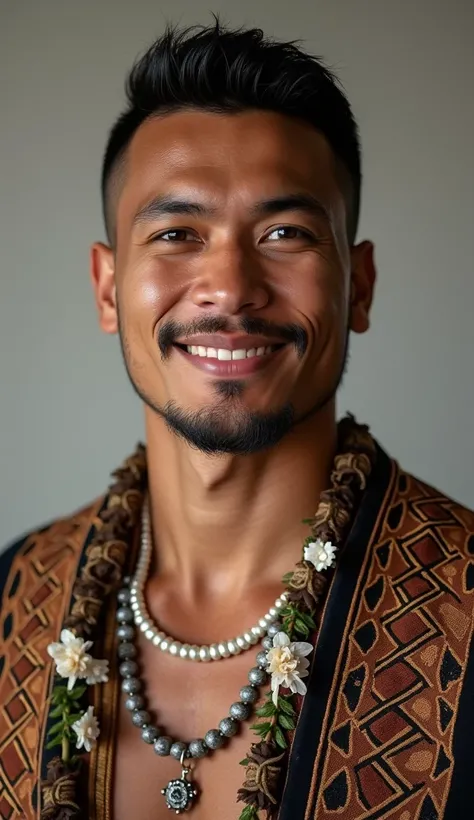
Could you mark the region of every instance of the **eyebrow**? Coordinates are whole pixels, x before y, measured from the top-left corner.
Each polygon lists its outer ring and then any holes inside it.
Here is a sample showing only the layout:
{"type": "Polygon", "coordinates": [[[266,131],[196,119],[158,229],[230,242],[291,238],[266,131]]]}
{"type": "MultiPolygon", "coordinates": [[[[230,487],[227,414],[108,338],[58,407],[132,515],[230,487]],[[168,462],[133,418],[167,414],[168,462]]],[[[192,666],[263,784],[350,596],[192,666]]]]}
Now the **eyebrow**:
{"type": "MultiPolygon", "coordinates": [[[[158,195],[141,207],[134,217],[132,224],[136,225],[149,222],[161,216],[184,215],[208,217],[217,215],[220,210],[216,207],[189,200],[168,195],[158,195]]],[[[314,216],[322,217],[330,224],[331,218],[327,209],[315,196],[305,193],[295,193],[278,196],[263,200],[252,206],[251,213],[256,216],[269,216],[288,211],[302,211],[314,216]]]]}
{"type": "Polygon", "coordinates": [[[312,195],[305,193],[294,193],[275,197],[258,202],[251,210],[257,215],[269,216],[288,211],[302,211],[314,216],[322,217],[329,222],[331,221],[329,212],[322,202],[312,195]]]}
{"type": "Polygon", "coordinates": [[[217,208],[213,208],[200,203],[167,195],[158,195],[142,207],[135,215],[133,221],[134,225],[148,222],[165,215],[176,215],[209,216],[217,213],[217,208]]]}

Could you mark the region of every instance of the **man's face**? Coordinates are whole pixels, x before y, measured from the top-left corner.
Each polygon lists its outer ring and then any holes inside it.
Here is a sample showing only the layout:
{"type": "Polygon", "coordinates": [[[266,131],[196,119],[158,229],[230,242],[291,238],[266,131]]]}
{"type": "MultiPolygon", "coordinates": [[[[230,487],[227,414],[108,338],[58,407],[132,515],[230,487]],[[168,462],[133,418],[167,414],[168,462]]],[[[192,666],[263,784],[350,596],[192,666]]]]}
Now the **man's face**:
{"type": "Polygon", "coordinates": [[[372,247],[368,244],[349,249],[346,230],[346,205],[334,156],[325,138],[307,124],[275,113],[255,112],[227,115],[195,111],[182,111],[144,122],[130,144],[117,206],[115,253],[101,245],[93,246],[93,280],[104,331],[119,332],[129,377],[149,409],[165,417],[172,428],[196,446],[207,451],[251,452],[276,443],[296,422],[317,411],[333,398],[344,368],[349,328],[365,331],[373,284],[372,247]]]}

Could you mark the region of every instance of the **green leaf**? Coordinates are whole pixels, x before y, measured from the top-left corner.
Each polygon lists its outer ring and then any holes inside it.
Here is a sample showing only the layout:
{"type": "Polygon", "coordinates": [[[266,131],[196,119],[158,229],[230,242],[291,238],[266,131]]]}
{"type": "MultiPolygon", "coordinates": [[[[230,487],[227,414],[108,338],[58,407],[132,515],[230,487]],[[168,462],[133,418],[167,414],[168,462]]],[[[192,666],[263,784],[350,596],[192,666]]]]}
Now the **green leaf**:
{"type": "Polygon", "coordinates": [[[294,573],[293,572],[289,572],[285,574],[282,579],[282,583],[286,585],[290,583],[293,577],[294,573]]]}
{"type": "Polygon", "coordinates": [[[283,729],[288,730],[294,730],[295,726],[294,720],[289,716],[284,714],[280,714],[278,718],[278,722],[283,729]]]}
{"type": "Polygon", "coordinates": [[[83,716],[83,712],[75,712],[77,713],[72,713],[66,716],[65,721],[68,726],[70,726],[78,720],[83,716]]]}
{"type": "Polygon", "coordinates": [[[274,727],[274,734],[275,740],[278,746],[279,746],[283,749],[286,749],[288,745],[281,729],[278,725],[274,727]]]}
{"type": "Polygon", "coordinates": [[[68,702],[67,697],[68,696],[63,693],[59,693],[56,695],[53,693],[51,697],[51,703],[54,705],[59,705],[63,706],[64,705],[68,702]]]}
{"type": "Polygon", "coordinates": [[[63,708],[62,705],[57,705],[59,706],[55,706],[50,712],[50,716],[51,718],[62,717],[63,712],[63,708]]]}
{"type": "Polygon", "coordinates": [[[62,744],[62,739],[61,737],[57,737],[52,739],[46,744],[46,749],[48,750],[53,748],[57,746],[61,746],[62,744]]]}
{"type": "Polygon", "coordinates": [[[62,743],[63,737],[63,733],[61,732],[62,733],[51,735],[50,737],[48,734],[48,742],[54,745],[57,745],[62,743]]]}
{"type": "Polygon", "coordinates": [[[312,612],[310,613],[302,611],[298,612],[298,616],[309,628],[313,628],[316,626],[313,614],[312,612]]]}
{"type": "Polygon", "coordinates": [[[291,716],[295,714],[295,710],[291,702],[284,697],[280,696],[278,699],[278,706],[279,710],[284,713],[291,716]]]}
{"type": "Polygon", "coordinates": [[[260,723],[252,724],[251,728],[253,731],[262,736],[264,736],[270,731],[272,724],[269,722],[264,722],[260,723]]]}
{"type": "Polygon", "coordinates": [[[296,618],[294,628],[296,633],[303,635],[304,637],[308,637],[309,635],[309,629],[305,622],[299,618],[296,618]]]}
{"type": "Polygon", "coordinates": [[[258,814],[254,806],[247,805],[243,810],[239,817],[239,820],[258,820],[258,814]]]}
{"type": "Polygon", "coordinates": [[[68,691],[67,689],[67,685],[63,684],[55,684],[53,688],[52,695],[52,697],[57,697],[62,695],[68,691]]]}
{"type": "Polygon", "coordinates": [[[239,762],[239,765],[244,766],[248,766],[249,762],[250,761],[246,758],[245,758],[239,762]]]}
{"type": "Polygon", "coordinates": [[[70,692],[69,694],[73,700],[79,700],[84,694],[87,690],[87,685],[81,684],[76,684],[70,692]]]}
{"type": "Polygon", "coordinates": [[[272,702],[267,702],[256,710],[256,714],[261,717],[270,717],[274,715],[277,710],[272,702]]]}
{"type": "Polygon", "coordinates": [[[62,734],[64,729],[64,725],[63,720],[52,725],[48,731],[47,734],[48,737],[54,735],[52,734],[60,733],[62,734]]]}
{"type": "Polygon", "coordinates": [[[72,731],[70,727],[66,724],[64,723],[61,728],[61,730],[58,734],[59,737],[69,739],[67,740],[72,740],[73,738],[72,731]]]}
{"type": "Polygon", "coordinates": [[[302,633],[309,633],[309,629],[308,625],[300,618],[298,616],[295,620],[295,630],[302,633]]]}
{"type": "Polygon", "coordinates": [[[255,733],[261,737],[261,738],[265,738],[268,734],[271,728],[271,726],[269,723],[268,728],[262,727],[259,728],[261,729],[255,729],[255,733]]]}

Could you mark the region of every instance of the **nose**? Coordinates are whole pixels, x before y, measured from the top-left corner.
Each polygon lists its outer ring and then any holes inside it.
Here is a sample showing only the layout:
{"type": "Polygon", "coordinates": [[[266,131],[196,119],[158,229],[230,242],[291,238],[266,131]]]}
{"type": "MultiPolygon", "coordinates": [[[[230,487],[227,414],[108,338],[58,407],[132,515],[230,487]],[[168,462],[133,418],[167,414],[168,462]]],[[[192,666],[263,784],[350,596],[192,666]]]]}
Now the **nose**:
{"type": "Polygon", "coordinates": [[[192,297],[194,304],[203,309],[210,309],[215,313],[226,315],[236,315],[240,313],[262,309],[267,305],[270,299],[270,294],[261,265],[240,247],[233,245],[207,252],[200,257],[200,273],[196,276],[192,290],[192,297]]]}

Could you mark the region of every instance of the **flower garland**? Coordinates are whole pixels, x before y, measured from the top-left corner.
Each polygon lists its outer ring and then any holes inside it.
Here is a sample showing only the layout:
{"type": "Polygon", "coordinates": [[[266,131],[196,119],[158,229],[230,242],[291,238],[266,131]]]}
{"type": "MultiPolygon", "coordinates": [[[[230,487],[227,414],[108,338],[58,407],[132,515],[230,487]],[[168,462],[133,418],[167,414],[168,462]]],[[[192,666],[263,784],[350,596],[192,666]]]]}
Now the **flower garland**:
{"type": "MultiPolygon", "coordinates": [[[[130,545],[139,520],[147,482],[146,449],[140,444],[135,453],[112,475],[115,479],[109,490],[106,508],[101,511],[92,540],[86,551],[87,559],[73,587],[73,605],[64,627],[78,638],[84,640],[82,657],[86,652],[84,637],[91,635],[96,627],[103,605],[109,595],[118,588],[125,573],[131,550],[130,545]]],[[[49,730],[47,748],[61,747],[61,756],[56,756],[48,763],[46,779],[40,784],[42,794],[40,820],[72,820],[84,814],[80,801],[85,792],[80,783],[83,755],[70,755],[70,747],[74,731],[72,725],[86,714],[80,710],[88,686],[76,685],[68,689],[57,671],[51,697],[51,718],[60,718],[59,722],[49,730]]],[[[93,737],[88,736],[89,744],[92,748],[93,737]]]]}
{"type": "MultiPolygon", "coordinates": [[[[316,516],[306,521],[312,534],[304,541],[302,559],[283,580],[288,594],[288,603],[281,611],[282,629],[273,638],[273,645],[267,652],[267,670],[271,677],[271,687],[262,706],[256,710],[258,721],[252,727],[259,741],[254,743],[241,765],[245,766],[245,779],[236,799],[246,804],[238,820],[257,820],[262,809],[269,819],[275,815],[283,785],[283,775],[298,714],[295,696],[307,693],[303,678],[309,675],[307,657],[313,650],[313,644],[305,640],[316,634],[322,596],[327,586],[327,578],[321,573],[335,565],[337,545],[343,544],[353,519],[358,497],[365,488],[375,457],[375,445],[366,427],[356,424],[351,416],[339,423],[339,446],[331,476],[331,488],[322,493],[316,516]]],[[[95,533],[87,550],[87,559],[73,588],[73,606],[58,641],[49,645],[48,651],[56,666],[56,675],[51,698],[51,718],[58,721],[49,730],[47,748],[60,747],[62,752],[49,763],[46,780],[42,782],[41,820],[67,820],[79,817],[83,809],[78,801],[82,792],[78,784],[84,754],[71,754],[71,743],[75,741],[76,749],[90,752],[97,742],[101,728],[91,706],[85,709],[82,705],[88,686],[108,681],[108,661],[94,659],[88,651],[94,643],[87,639],[94,633],[104,601],[111,592],[117,590],[126,571],[130,571],[130,545],[138,523],[147,483],[146,450],[141,444],[137,450],[114,475],[115,480],[110,489],[107,506],[100,514],[95,533]]]]}

